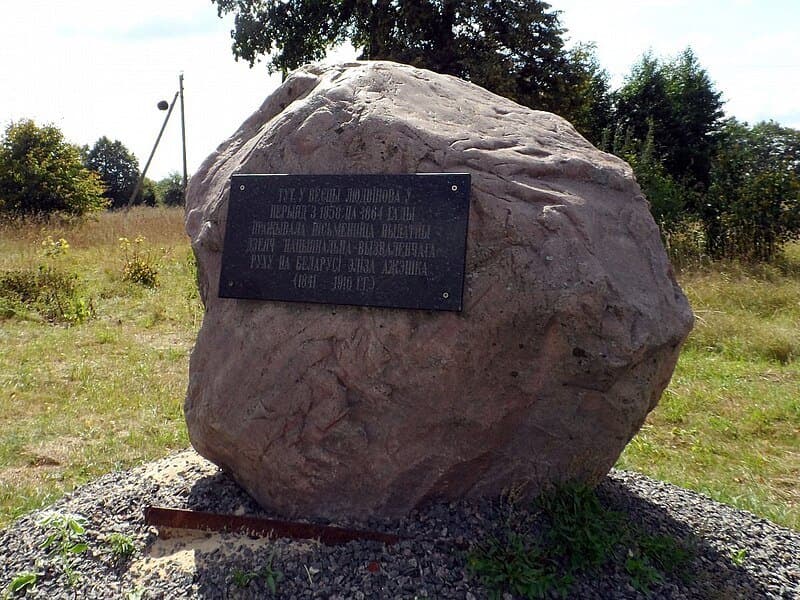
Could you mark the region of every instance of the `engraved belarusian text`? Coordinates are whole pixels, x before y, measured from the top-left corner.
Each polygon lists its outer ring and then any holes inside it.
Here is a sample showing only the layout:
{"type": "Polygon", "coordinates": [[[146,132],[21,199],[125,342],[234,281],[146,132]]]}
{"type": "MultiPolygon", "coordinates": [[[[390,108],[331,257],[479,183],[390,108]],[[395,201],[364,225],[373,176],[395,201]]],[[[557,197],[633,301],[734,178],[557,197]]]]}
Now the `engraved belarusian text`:
{"type": "Polygon", "coordinates": [[[237,175],[232,179],[226,245],[235,244],[246,260],[237,262],[238,274],[226,275],[226,286],[220,288],[220,295],[231,297],[259,297],[259,290],[277,289],[275,298],[386,306],[429,307],[456,310],[460,307],[468,204],[469,175],[339,175],[321,176],[237,175]],[[245,203],[236,208],[233,197],[241,198],[245,203]],[[231,221],[239,221],[231,233],[231,221]],[[456,284],[447,283],[455,277],[456,284]]]}

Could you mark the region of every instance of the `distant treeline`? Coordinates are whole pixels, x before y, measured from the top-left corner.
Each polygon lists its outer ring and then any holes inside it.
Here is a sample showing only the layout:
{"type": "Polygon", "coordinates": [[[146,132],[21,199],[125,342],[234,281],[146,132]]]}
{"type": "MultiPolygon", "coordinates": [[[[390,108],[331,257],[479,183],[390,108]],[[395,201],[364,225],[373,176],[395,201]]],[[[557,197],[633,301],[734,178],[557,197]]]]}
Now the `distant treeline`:
{"type": "Polygon", "coordinates": [[[757,261],[771,261],[784,243],[800,236],[800,132],[771,121],[750,125],[724,116],[720,95],[690,48],[672,60],[660,60],[648,54],[636,64],[620,89],[606,94],[611,108],[601,132],[584,132],[596,145],[630,162],[666,240],[681,244],[684,250],[704,253],[711,258],[738,258],[757,261]]]}
{"type": "MultiPolygon", "coordinates": [[[[234,13],[233,53],[253,65],[267,55],[267,69],[286,74],[304,63],[324,57],[327,49],[348,39],[361,53],[360,59],[391,60],[461,77],[530,107],[554,112],[568,119],[591,143],[630,162],[668,245],[679,252],[710,257],[770,261],[786,242],[800,237],[800,131],[770,121],[751,125],[724,115],[722,96],[690,47],[672,59],[642,55],[619,89],[611,90],[608,73],[600,66],[593,44],[568,45],[558,15],[547,3],[536,0],[401,0],[370,2],[334,0],[324,3],[303,0],[265,3],[261,0],[215,0],[219,14],[234,13]]],[[[22,121],[7,128],[0,150],[0,211],[22,213],[64,211],[79,214],[89,210],[126,205],[138,175],[138,162],[120,142],[101,138],[92,149],[70,146],[56,129],[22,121]]],[[[136,203],[182,203],[183,194],[177,174],[157,183],[146,181],[136,203]]]]}
{"type": "Polygon", "coordinates": [[[133,199],[133,194],[141,174],[136,157],[118,140],[111,141],[104,135],[91,147],[70,144],[58,128],[52,125],[39,126],[30,119],[10,123],[0,140],[0,214],[26,217],[33,216],[40,217],[57,213],[63,216],[79,216],[107,208],[114,209],[132,205],[183,205],[183,182],[179,174],[173,173],[158,182],[145,178],[133,199]]]}

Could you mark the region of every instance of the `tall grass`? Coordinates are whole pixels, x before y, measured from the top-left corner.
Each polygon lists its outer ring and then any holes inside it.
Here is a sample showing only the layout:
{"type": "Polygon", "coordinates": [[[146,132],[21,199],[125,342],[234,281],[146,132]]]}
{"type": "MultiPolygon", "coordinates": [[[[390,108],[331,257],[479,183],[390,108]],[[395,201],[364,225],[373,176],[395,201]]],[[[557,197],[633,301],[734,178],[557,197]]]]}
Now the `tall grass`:
{"type": "Polygon", "coordinates": [[[130,210],[98,213],[89,217],[84,221],[57,221],[33,222],[22,220],[0,221],[0,260],[11,250],[22,251],[30,249],[47,236],[66,238],[73,247],[83,249],[117,247],[119,237],[134,238],[138,235],[144,235],[151,243],[161,245],[176,245],[187,241],[183,226],[183,210],[178,208],[164,208],[136,207],[130,210]]]}
{"type": "Polygon", "coordinates": [[[737,263],[719,263],[696,267],[679,275],[696,315],[696,326],[686,343],[670,386],[638,435],[630,443],[617,465],[708,494],[715,499],[751,511],[793,528],[800,528],[800,244],[787,247],[785,255],[774,265],[744,265],[737,263]]]}
{"type": "Polygon", "coordinates": [[[182,211],[140,208],[129,212],[108,213],[82,225],[5,224],[0,232],[0,271],[34,268],[45,260],[54,260],[59,268],[76,274],[83,291],[93,304],[96,317],[76,326],[50,325],[33,316],[0,319],[0,523],[48,502],[81,483],[113,469],[124,468],[188,445],[181,407],[187,378],[188,356],[202,314],[195,287],[193,259],[182,227],[182,211]],[[124,254],[118,238],[144,236],[144,243],[159,273],[160,286],[152,290],[123,280],[124,254]],[[43,259],[41,241],[49,235],[54,239],[65,238],[71,245],[67,253],[54,259],[43,259]]]}
{"type": "MultiPolygon", "coordinates": [[[[194,282],[195,271],[180,209],[139,208],[128,212],[106,213],[82,225],[7,224],[0,226],[0,271],[35,267],[43,260],[41,240],[66,238],[70,251],[54,259],[62,269],[77,273],[84,293],[92,299],[95,317],[75,326],[53,325],[31,315],[0,318],[0,524],[50,501],[79,484],[108,471],[159,457],[188,444],[181,408],[187,380],[188,356],[203,314],[194,282]],[[123,280],[125,254],[118,239],[139,237],[158,270],[159,286],[152,289],[123,280]]],[[[697,314],[697,324],[684,349],[674,377],[661,402],[623,454],[618,465],[706,493],[716,499],[751,511],[785,525],[800,529],[800,245],[795,244],[777,264],[750,268],[736,263],[707,264],[696,260],[678,276],[697,314]]]]}

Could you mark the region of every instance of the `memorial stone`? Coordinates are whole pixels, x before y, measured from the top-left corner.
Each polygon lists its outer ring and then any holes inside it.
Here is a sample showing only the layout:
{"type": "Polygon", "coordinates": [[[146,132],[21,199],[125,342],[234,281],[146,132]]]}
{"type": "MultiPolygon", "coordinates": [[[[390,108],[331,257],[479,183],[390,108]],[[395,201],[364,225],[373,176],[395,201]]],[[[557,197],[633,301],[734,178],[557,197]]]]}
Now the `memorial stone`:
{"type": "MultiPolygon", "coordinates": [[[[666,388],[693,317],[687,301],[676,282],[647,202],[626,163],[591,146],[568,122],[552,114],[531,110],[459,79],[389,62],[361,62],[327,67],[312,64],[292,73],[250,118],[203,163],[188,185],[186,225],[197,259],[204,318],[191,359],[185,411],[190,441],[198,452],[227,471],[264,507],[282,516],[335,518],[401,515],[429,500],[490,497],[512,488],[529,498],[548,485],[565,481],[598,482],[608,472],[666,388]],[[337,228],[353,222],[341,204],[330,220],[313,221],[308,202],[285,202],[272,220],[286,225],[257,225],[258,204],[270,194],[248,196],[248,185],[269,175],[341,177],[387,175],[411,176],[424,173],[470,175],[462,306],[433,306],[419,300],[427,287],[434,297],[450,290],[450,284],[410,285],[382,304],[348,292],[333,298],[330,263],[295,258],[293,280],[276,283],[288,296],[263,292],[266,278],[258,274],[248,291],[250,271],[280,274],[280,256],[313,240],[342,240],[337,228]],[[328,285],[324,295],[303,297],[294,276],[310,264],[313,285],[328,285]],[[317,237],[291,231],[300,220],[308,227],[325,222],[326,233],[317,237]],[[245,262],[226,272],[227,254],[245,262]]],[[[437,212],[448,195],[420,195],[420,210],[437,212]]],[[[428,275],[403,274],[398,280],[422,282],[437,274],[431,262],[428,275]]],[[[436,242],[436,254],[462,238],[459,232],[451,242],[436,242]]],[[[292,196],[293,183],[270,192],[292,196]]],[[[460,277],[460,264],[444,276],[460,277]]]]}

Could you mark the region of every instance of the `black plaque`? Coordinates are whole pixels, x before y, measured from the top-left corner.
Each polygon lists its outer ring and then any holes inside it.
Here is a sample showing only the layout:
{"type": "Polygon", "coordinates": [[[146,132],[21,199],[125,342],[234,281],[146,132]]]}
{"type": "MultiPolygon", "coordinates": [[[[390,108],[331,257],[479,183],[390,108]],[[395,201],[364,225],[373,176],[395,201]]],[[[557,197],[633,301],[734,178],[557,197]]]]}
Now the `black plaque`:
{"type": "Polygon", "coordinates": [[[408,174],[396,175],[232,175],[219,287],[219,297],[403,308],[460,311],[462,307],[466,240],[469,206],[470,174],[408,174]]]}

